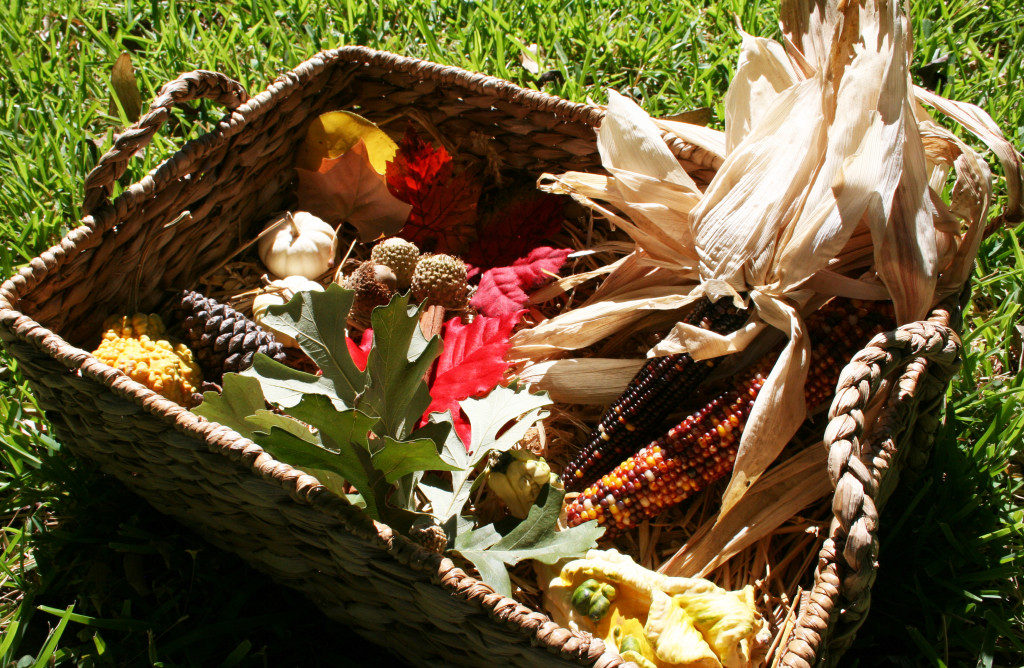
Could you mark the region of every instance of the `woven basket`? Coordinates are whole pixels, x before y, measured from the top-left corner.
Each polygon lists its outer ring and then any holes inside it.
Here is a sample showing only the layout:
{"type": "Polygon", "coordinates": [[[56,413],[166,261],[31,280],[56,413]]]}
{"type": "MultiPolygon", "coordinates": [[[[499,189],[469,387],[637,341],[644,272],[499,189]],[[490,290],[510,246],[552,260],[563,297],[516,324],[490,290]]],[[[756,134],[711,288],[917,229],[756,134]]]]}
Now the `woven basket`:
{"type": "MultiPolygon", "coordinates": [[[[284,204],[293,174],[290,161],[309,121],[327,110],[348,109],[381,123],[405,116],[433,125],[462,151],[501,155],[506,169],[529,173],[600,169],[593,130],[604,112],[482,75],[362,48],[349,47],[323,53],[278,78],[267,90],[250,99],[236,82],[216,73],[196,70],[165,86],[148,114],[122,135],[86,180],[83,224],[0,286],[0,336],[43,406],[58,438],[78,455],[95,461],[158,509],[198,531],[216,546],[237,553],[270,577],[304,593],[332,617],[416,664],[537,666],[552,665],[618,666],[623,661],[599,640],[559,627],[543,614],[497,594],[441,556],[426,551],[362,514],[300,471],[274,460],[258,446],[221,425],[201,419],[100,362],[80,347],[96,342],[104,316],[135,304],[142,312],[155,308],[170,290],[190,286],[253,234],[265,215],[284,204]],[[210,99],[230,110],[215,129],[185,146],[113,201],[107,199],[132,156],[149,142],[176,106],[200,98],[210,99]]],[[[811,590],[778,634],[783,666],[808,666],[838,655],[851,641],[868,608],[876,566],[878,512],[902,468],[926,457],[938,422],[944,389],[957,364],[959,311],[955,305],[938,308],[928,321],[911,324],[878,339],[856,356],[842,377],[827,432],[830,473],[836,485],[833,527],[820,547],[811,590]],[[891,392],[878,423],[865,425],[861,409],[879,392],[891,392]]],[[[719,164],[706,151],[666,137],[670,149],[699,183],[706,184],[719,164]]]]}

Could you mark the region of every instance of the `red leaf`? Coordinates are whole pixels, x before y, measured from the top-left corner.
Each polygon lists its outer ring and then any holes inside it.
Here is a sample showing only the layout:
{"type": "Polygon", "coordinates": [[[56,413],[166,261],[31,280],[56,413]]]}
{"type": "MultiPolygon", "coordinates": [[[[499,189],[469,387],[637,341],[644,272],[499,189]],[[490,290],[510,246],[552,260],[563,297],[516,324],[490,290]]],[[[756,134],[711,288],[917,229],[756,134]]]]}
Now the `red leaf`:
{"type": "Polygon", "coordinates": [[[396,233],[402,227],[409,215],[410,207],[390,193],[384,179],[370,164],[365,143],[360,139],[349,151],[335,158],[327,158],[322,161],[318,172],[297,167],[298,181],[297,195],[300,207],[332,224],[348,222],[357,228],[361,240],[370,241],[382,235],[389,236],[396,233]]]}
{"type": "Polygon", "coordinates": [[[460,318],[453,318],[445,324],[443,339],[444,343],[430,386],[432,401],[424,415],[424,421],[430,413],[450,410],[457,433],[468,448],[470,443],[471,431],[468,420],[462,412],[458,402],[473,396],[483,395],[504,382],[509,365],[504,359],[512,329],[519,322],[522,310],[496,317],[477,316],[470,325],[462,325],[460,318]]]}
{"type": "Polygon", "coordinates": [[[436,148],[421,139],[413,128],[409,127],[392,162],[388,163],[386,174],[389,189],[396,198],[411,205],[412,210],[402,232],[402,237],[418,245],[423,252],[460,254],[475,237],[475,223],[481,186],[468,172],[455,173],[452,159],[444,147],[436,148]]]}
{"type": "Polygon", "coordinates": [[[360,343],[358,344],[350,337],[346,337],[346,343],[350,354],[357,368],[361,371],[365,371],[369,354],[373,344],[373,333],[372,329],[367,329],[363,331],[360,343]]]}
{"type": "Polygon", "coordinates": [[[533,249],[525,258],[518,259],[509,266],[490,269],[482,274],[479,287],[470,304],[484,316],[498,316],[516,312],[525,307],[529,298],[528,293],[542,286],[554,278],[562,267],[571,250],[542,247],[533,249]]]}
{"type": "Polygon", "coordinates": [[[561,229],[564,219],[563,209],[565,202],[561,197],[532,190],[512,200],[494,212],[487,222],[482,225],[478,240],[468,252],[465,258],[466,262],[479,267],[486,268],[506,266],[523,257],[561,229]]]}

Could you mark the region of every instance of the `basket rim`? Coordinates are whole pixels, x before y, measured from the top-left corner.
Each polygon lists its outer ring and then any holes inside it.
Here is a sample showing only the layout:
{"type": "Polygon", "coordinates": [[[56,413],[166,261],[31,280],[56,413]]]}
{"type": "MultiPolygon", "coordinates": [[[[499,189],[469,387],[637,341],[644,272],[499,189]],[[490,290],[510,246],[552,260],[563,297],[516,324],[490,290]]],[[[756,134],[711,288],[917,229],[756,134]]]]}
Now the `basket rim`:
{"type": "MultiPolygon", "coordinates": [[[[160,188],[179,178],[195,160],[203,157],[243,130],[249,123],[280,104],[290,93],[328,68],[347,63],[381,68],[394,72],[413,75],[444,85],[456,85],[537,112],[551,113],[564,122],[581,123],[597,129],[606,114],[605,107],[573,102],[542,91],[526,89],[504,79],[455,67],[359,46],[345,46],[319,53],[279,76],[262,91],[238,105],[209,132],[182,145],[180,149],[122,192],[115,200],[82,217],[79,226],[69,232],[57,243],[34,258],[16,274],[0,283],[0,309],[16,310],[13,306],[49,273],[60,268],[77,250],[89,243],[98,243],[100,235],[126,219],[160,188]]],[[[723,159],[706,148],[682,141],[672,133],[662,130],[662,138],[676,157],[710,169],[717,169],[723,159]]],[[[187,77],[213,74],[242,88],[224,75],[195,69],[164,85],[154,103],[154,107],[174,84],[197,85],[187,77]]],[[[124,137],[140,127],[153,113],[152,107],[150,112],[117,138],[124,137]]]]}
{"type": "MultiPolygon", "coordinates": [[[[0,285],[0,332],[5,340],[16,339],[29,344],[69,369],[110,389],[118,397],[129,400],[182,433],[203,441],[209,451],[224,456],[263,479],[277,483],[296,501],[308,505],[338,520],[347,533],[376,547],[443,588],[451,595],[476,605],[507,626],[513,625],[533,642],[576,662],[613,667],[625,662],[599,638],[567,630],[546,616],[494,591],[489,585],[464,572],[451,559],[427,550],[366,515],[302,471],[277,460],[252,441],[218,423],[200,417],[129,378],[126,374],[98,361],[90,352],[77,348],[15,308],[17,302],[69,261],[76,252],[100,243],[103,233],[132,216],[154,193],[179,177],[196,159],[217,148],[327,68],[343,64],[359,64],[412,75],[444,85],[456,85],[535,111],[553,113],[562,120],[598,127],[606,112],[600,107],[575,103],[543,92],[525,89],[505,80],[457,68],[359,46],[348,46],[319,53],[276,78],[267,88],[236,108],[211,131],[187,143],[112,201],[82,218],[80,225],[0,285]]],[[[714,160],[706,150],[685,144],[672,135],[663,132],[663,138],[677,157],[703,150],[703,159],[714,160]]],[[[827,627],[828,617],[828,612],[811,614],[827,627]]],[[[836,601],[841,592],[837,589],[831,600],[836,601]]]]}

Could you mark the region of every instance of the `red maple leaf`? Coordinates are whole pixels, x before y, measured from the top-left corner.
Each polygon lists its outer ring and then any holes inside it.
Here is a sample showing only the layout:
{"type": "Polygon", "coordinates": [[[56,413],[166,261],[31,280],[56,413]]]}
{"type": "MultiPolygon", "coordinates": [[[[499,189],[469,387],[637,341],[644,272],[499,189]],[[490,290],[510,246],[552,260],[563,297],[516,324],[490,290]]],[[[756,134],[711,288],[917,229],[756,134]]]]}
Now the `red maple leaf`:
{"type": "Polygon", "coordinates": [[[516,312],[525,307],[529,298],[529,293],[554,279],[572,250],[541,247],[532,250],[526,257],[518,259],[509,266],[492,268],[482,274],[478,289],[471,301],[471,305],[483,316],[499,316],[516,312]]]}
{"type": "Polygon", "coordinates": [[[474,396],[482,396],[505,381],[505,374],[510,365],[503,358],[509,347],[509,336],[524,312],[520,310],[497,317],[477,316],[470,325],[463,325],[459,318],[453,318],[445,323],[443,335],[444,346],[431,378],[430,389],[432,400],[424,415],[423,422],[430,413],[451,411],[456,432],[468,449],[471,442],[471,427],[458,402],[474,396]]]}
{"type": "Polygon", "coordinates": [[[564,219],[563,211],[565,200],[561,197],[532,190],[521,196],[515,198],[494,212],[480,228],[478,241],[468,250],[465,259],[467,263],[483,268],[507,266],[527,254],[561,229],[564,219]]]}
{"type": "Polygon", "coordinates": [[[396,198],[411,205],[412,210],[402,232],[403,238],[417,244],[423,252],[460,254],[474,238],[478,202],[482,188],[480,183],[467,171],[455,172],[452,158],[444,147],[437,148],[421,139],[410,125],[393,160],[387,164],[386,176],[389,189],[396,198]]]}

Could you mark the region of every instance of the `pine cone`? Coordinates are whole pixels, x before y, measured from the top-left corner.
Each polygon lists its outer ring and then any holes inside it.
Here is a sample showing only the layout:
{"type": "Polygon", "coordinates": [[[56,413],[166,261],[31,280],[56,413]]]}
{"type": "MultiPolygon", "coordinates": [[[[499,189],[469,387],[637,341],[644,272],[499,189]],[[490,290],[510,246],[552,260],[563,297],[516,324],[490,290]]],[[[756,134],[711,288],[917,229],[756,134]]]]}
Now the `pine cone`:
{"type": "Polygon", "coordinates": [[[184,335],[209,380],[219,384],[224,373],[241,371],[251,366],[254,356],[258,351],[284,364],[285,356],[283,347],[272,335],[232,308],[194,291],[183,291],[174,305],[174,317],[184,330],[184,335]]]}
{"type": "Polygon", "coordinates": [[[440,554],[444,553],[448,540],[443,528],[435,524],[413,525],[409,531],[409,536],[412,541],[429,550],[440,554]]]}

